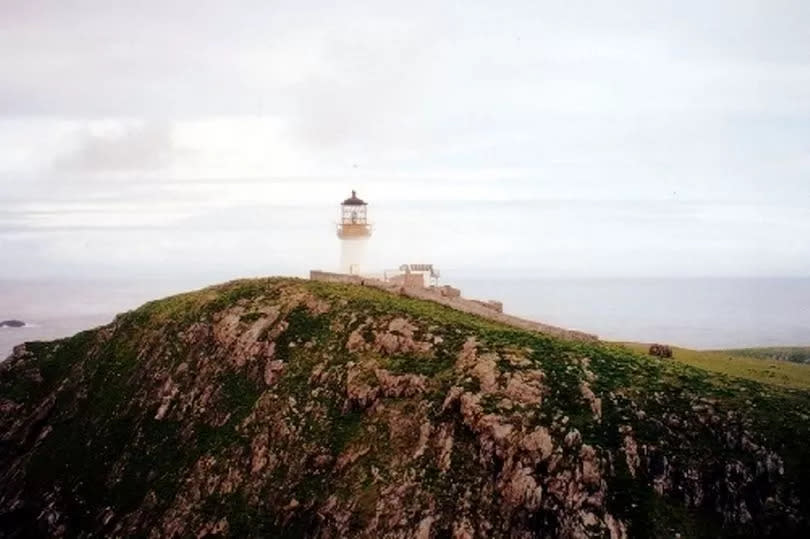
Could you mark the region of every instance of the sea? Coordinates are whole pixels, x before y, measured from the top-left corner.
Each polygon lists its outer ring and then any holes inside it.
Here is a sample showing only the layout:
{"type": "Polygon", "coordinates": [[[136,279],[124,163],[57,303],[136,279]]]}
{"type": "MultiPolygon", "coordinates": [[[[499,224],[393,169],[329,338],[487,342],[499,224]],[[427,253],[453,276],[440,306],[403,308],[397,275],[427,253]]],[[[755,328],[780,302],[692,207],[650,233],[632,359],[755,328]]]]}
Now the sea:
{"type": "Polygon", "coordinates": [[[179,281],[146,280],[142,281],[90,281],[76,280],[66,281],[44,280],[28,281],[0,280],[0,321],[13,319],[25,322],[26,326],[18,328],[0,327],[0,361],[7,357],[16,345],[24,342],[56,339],[73,335],[78,332],[107,324],[118,314],[135,308],[150,300],[200,287],[198,283],[190,285],[179,281]]]}
{"type": "MultiPolygon", "coordinates": [[[[810,278],[677,278],[673,279],[615,278],[502,278],[458,277],[447,282],[460,288],[465,297],[502,300],[505,312],[551,324],[596,334],[603,340],[657,342],[699,349],[714,349],[765,346],[810,346],[810,278]]],[[[6,358],[16,344],[26,341],[56,339],[111,322],[116,314],[135,308],[149,300],[200,287],[206,283],[174,281],[22,281],[0,280],[0,320],[17,319],[27,322],[23,328],[0,328],[0,358],[6,358]]]]}

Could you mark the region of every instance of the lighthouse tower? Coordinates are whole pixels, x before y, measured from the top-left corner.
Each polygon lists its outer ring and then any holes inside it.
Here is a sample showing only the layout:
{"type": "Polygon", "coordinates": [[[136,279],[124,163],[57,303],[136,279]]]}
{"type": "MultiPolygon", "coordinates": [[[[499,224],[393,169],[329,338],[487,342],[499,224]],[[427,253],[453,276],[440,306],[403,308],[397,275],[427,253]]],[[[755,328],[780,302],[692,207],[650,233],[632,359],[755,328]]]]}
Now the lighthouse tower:
{"type": "Polygon", "coordinates": [[[352,190],[351,197],[341,202],[340,213],[340,220],[337,225],[337,235],[341,242],[340,272],[348,274],[357,274],[361,272],[365,263],[366,246],[372,230],[371,224],[367,220],[367,203],[356,196],[356,192],[352,190]]]}

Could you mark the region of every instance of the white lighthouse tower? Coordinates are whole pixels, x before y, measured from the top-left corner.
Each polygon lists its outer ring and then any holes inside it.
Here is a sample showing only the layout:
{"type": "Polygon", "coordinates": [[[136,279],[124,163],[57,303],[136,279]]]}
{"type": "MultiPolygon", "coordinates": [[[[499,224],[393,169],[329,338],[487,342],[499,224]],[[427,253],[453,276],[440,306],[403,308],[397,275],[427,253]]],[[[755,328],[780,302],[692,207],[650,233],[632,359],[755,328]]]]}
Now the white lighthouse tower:
{"type": "Polygon", "coordinates": [[[364,269],[366,248],[373,226],[367,221],[367,203],[359,198],[353,189],[351,196],[341,203],[340,214],[340,220],[337,225],[337,235],[341,241],[340,273],[358,274],[364,269]]]}

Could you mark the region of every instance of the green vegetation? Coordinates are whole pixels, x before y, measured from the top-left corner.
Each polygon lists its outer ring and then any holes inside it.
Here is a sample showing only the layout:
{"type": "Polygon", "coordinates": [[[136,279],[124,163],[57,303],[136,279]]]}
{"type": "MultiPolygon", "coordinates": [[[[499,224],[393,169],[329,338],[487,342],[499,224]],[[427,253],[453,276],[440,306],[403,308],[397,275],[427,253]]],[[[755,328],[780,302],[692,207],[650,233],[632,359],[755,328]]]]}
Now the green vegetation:
{"type": "Polygon", "coordinates": [[[790,361],[790,362],[810,364],[810,346],[805,347],[765,347],[755,348],[733,349],[723,351],[733,355],[768,360],[790,361]]]}
{"type": "Polygon", "coordinates": [[[332,422],[332,433],[330,441],[330,448],[335,455],[344,450],[351,441],[356,439],[362,430],[364,415],[362,411],[352,410],[344,413],[336,410],[334,410],[331,420],[332,422]]]}
{"type": "MultiPolygon", "coordinates": [[[[810,349],[802,348],[771,348],[728,350],[710,350],[702,351],[676,347],[672,347],[674,361],[709,371],[744,379],[781,387],[806,390],[810,389],[810,365],[777,359],[792,354],[797,354],[792,357],[799,357],[802,352],[810,354],[810,349]]],[[[650,345],[642,343],[621,343],[627,348],[641,354],[646,354],[650,345]]]]}
{"type": "Polygon", "coordinates": [[[381,360],[381,364],[386,368],[394,373],[399,374],[403,373],[420,374],[432,377],[439,375],[442,372],[452,368],[453,362],[446,360],[410,355],[408,356],[397,356],[381,360]]]}
{"type": "Polygon", "coordinates": [[[230,414],[229,425],[236,425],[249,414],[260,394],[259,388],[256,383],[242,373],[230,371],[224,374],[221,381],[222,409],[230,414]]]}

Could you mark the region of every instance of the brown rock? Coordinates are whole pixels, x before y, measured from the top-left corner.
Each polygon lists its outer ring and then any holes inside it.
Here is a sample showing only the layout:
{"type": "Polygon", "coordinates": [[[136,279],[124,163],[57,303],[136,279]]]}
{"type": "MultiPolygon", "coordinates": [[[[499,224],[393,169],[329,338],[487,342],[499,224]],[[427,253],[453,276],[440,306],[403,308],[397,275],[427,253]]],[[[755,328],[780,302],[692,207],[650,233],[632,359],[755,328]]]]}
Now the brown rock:
{"type": "Polygon", "coordinates": [[[499,373],[496,361],[498,355],[492,354],[485,354],[480,356],[471,370],[471,374],[479,380],[481,389],[485,394],[492,393],[498,389],[497,380],[499,373]]]}
{"type": "Polygon", "coordinates": [[[395,375],[384,369],[376,368],[374,372],[382,393],[387,397],[410,397],[424,392],[426,388],[426,384],[427,378],[423,375],[409,374],[395,375]]]}
{"type": "Polygon", "coordinates": [[[544,374],[538,370],[531,370],[527,371],[519,371],[512,373],[508,380],[504,392],[506,396],[514,402],[524,405],[540,405],[542,401],[542,397],[546,390],[543,384],[544,380],[544,374]]]}
{"type": "Polygon", "coordinates": [[[265,364],[264,377],[265,384],[269,386],[272,386],[280,376],[284,369],[284,362],[281,360],[268,359],[265,364]]]}
{"type": "Polygon", "coordinates": [[[536,428],[521,439],[521,447],[531,455],[534,462],[539,462],[544,461],[550,457],[553,451],[553,443],[551,437],[546,428],[541,426],[536,428]]]}
{"type": "Polygon", "coordinates": [[[582,464],[582,478],[586,485],[593,487],[599,486],[601,480],[600,467],[595,449],[591,445],[583,444],[580,450],[580,456],[582,464]]]}
{"type": "Polygon", "coordinates": [[[564,442],[567,447],[572,448],[580,444],[582,439],[580,433],[577,429],[573,429],[567,433],[564,439],[564,442]]]}
{"type": "Polygon", "coordinates": [[[525,508],[526,510],[533,511],[539,509],[542,498],[542,487],[537,482],[530,469],[526,467],[517,467],[510,472],[503,480],[499,487],[499,491],[509,511],[519,508],[525,508]]]}
{"type": "Polygon", "coordinates": [[[596,396],[587,382],[583,380],[580,384],[580,390],[583,397],[588,403],[596,420],[601,422],[602,412],[602,404],[601,399],[596,396]]]}

